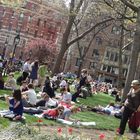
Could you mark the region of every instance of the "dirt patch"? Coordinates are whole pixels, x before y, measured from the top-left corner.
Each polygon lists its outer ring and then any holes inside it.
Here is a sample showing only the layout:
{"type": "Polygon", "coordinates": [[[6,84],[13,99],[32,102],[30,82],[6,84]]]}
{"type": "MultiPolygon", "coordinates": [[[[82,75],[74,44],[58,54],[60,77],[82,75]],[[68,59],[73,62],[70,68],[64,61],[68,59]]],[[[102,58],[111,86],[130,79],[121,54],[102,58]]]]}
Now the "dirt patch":
{"type": "MultiPolygon", "coordinates": [[[[49,134],[54,135],[58,134],[63,135],[70,135],[72,130],[72,135],[77,136],[79,136],[80,140],[98,140],[101,138],[99,137],[104,137],[103,140],[114,140],[115,134],[115,132],[111,131],[105,131],[93,129],[81,128],[67,127],[69,126],[64,127],[66,126],[41,126],[40,128],[40,132],[43,133],[49,133],[47,134],[51,135],[49,134]],[[63,132],[60,132],[61,131],[63,132]]],[[[37,127],[35,128],[39,130],[39,128],[37,127]]]]}

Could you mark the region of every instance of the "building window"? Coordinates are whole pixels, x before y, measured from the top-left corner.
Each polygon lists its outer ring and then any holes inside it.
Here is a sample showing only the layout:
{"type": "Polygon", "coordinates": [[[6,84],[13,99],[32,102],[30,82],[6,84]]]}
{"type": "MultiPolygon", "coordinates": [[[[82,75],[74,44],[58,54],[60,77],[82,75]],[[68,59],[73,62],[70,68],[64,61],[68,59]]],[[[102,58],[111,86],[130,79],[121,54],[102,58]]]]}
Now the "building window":
{"type": "Polygon", "coordinates": [[[95,62],[90,62],[90,67],[88,68],[94,68],[92,69],[97,68],[97,63],[95,62]]]}
{"type": "Polygon", "coordinates": [[[94,57],[99,56],[99,50],[97,49],[93,49],[92,57],[93,56],[94,57]]]}
{"type": "Polygon", "coordinates": [[[117,62],[118,60],[118,56],[119,58],[118,53],[115,53],[115,56],[114,61],[117,62]]]}
{"type": "Polygon", "coordinates": [[[97,45],[101,45],[102,44],[102,40],[101,37],[97,36],[99,37],[96,37],[96,43],[97,45]]]}
{"type": "Polygon", "coordinates": [[[110,56],[110,52],[108,51],[106,51],[105,59],[108,60],[109,60],[110,56]]]}
{"type": "Polygon", "coordinates": [[[103,65],[102,68],[103,71],[107,71],[107,66],[105,65],[103,65]]]}
{"type": "Polygon", "coordinates": [[[110,73],[112,69],[112,67],[111,66],[107,66],[107,72],[110,73]]]}
{"type": "Polygon", "coordinates": [[[79,57],[78,59],[77,57],[75,66],[80,66],[80,61],[81,61],[79,57]]]}
{"type": "Polygon", "coordinates": [[[38,19],[37,26],[41,25],[40,24],[41,19],[38,19]]]}
{"type": "Polygon", "coordinates": [[[120,27],[116,26],[113,26],[112,29],[111,33],[114,34],[119,35],[120,33],[120,27]]]}
{"type": "Polygon", "coordinates": [[[129,57],[127,55],[123,55],[122,58],[123,64],[128,64],[129,62],[129,57]]]}
{"type": "Polygon", "coordinates": [[[114,53],[112,52],[110,56],[110,60],[109,58],[110,61],[114,61],[114,53]]]}

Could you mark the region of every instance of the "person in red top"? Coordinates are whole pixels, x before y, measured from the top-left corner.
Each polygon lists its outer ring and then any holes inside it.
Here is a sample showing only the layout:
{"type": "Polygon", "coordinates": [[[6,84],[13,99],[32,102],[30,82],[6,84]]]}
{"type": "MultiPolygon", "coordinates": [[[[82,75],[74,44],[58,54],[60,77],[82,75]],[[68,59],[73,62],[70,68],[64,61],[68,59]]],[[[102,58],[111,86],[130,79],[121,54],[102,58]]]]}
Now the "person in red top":
{"type": "Polygon", "coordinates": [[[58,107],[54,109],[50,109],[46,111],[44,111],[43,116],[45,118],[51,119],[55,119],[60,116],[63,112],[64,111],[64,107],[62,106],[58,106],[58,107]]]}

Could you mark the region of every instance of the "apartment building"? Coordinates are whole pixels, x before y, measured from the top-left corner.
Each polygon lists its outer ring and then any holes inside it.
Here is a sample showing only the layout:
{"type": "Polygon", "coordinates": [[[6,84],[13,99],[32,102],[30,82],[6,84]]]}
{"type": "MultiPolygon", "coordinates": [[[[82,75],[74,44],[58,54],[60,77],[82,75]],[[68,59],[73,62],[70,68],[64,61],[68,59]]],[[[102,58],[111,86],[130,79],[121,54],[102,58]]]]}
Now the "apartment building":
{"type": "MultiPolygon", "coordinates": [[[[120,29],[119,24],[113,23],[113,24],[102,31],[96,36],[89,49],[83,62],[82,68],[86,68],[90,71],[89,72],[93,77],[93,78],[103,81],[109,82],[113,84],[116,84],[117,82],[119,71],[119,57],[120,37],[120,29]]],[[[80,61],[79,53],[75,46],[74,46],[69,49],[67,60],[70,61],[66,63],[65,68],[65,72],[70,71],[74,73],[77,73],[78,69],[79,69],[80,61]]],[[[131,50],[132,43],[128,45],[127,45],[123,51],[122,60],[122,69],[123,73],[122,75],[122,79],[125,80],[127,73],[130,60],[131,50]]],[[[83,44],[84,47],[83,48],[87,46],[89,41],[83,40],[82,44],[83,44]]],[[[128,33],[127,38],[127,39],[132,37],[132,35],[128,33]]],[[[128,41],[129,40],[124,40],[127,41],[123,43],[126,45],[128,41]]]]}
{"type": "Polygon", "coordinates": [[[60,44],[57,42],[61,36],[62,34],[62,28],[64,25],[64,16],[61,9],[62,9],[60,4],[58,1],[58,3],[54,5],[53,1],[48,1],[42,0],[44,1],[36,0],[28,0],[30,1],[25,1],[21,6],[20,8],[15,8],[7,7],[4,5],[0,4],[0,53],[2,54],[5,48],[6,52],[5,57],[10,57],[12,51],[14,46],[14,39],[17,34],[20,34],[20,42],[17,47],[17,52],[16,50],[15,56],[18,57],[22,52],[23,54],[23,49],[30,40],[38,38],[41,38],[55,42],[56,44],[60,44]]]}

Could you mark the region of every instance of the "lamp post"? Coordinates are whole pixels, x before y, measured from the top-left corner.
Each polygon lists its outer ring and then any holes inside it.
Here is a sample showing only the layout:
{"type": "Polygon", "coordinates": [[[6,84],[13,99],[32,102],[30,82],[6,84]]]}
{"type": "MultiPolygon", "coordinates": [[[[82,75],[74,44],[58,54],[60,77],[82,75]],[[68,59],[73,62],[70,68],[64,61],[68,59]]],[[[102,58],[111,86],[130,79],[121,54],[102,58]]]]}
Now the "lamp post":
{"type": "Polygon", "coordinates": [[[6,42],[5,40],[3,51],[2,55],[2,59],[6,58],[5,57],[6,50],[8,45],[8,39],[6,37],[6,42]]]}
{"type": "Polygon", "coordinates": [[[14,44],[14,48],[12,53],[11,62],[12,63],[15,53],[18,43],[19,45],[20,39],[20,34],[16,35],[18,36],[15,36],[13,44],[14,44]]]}

